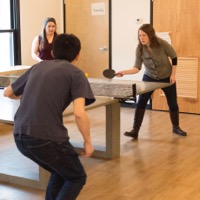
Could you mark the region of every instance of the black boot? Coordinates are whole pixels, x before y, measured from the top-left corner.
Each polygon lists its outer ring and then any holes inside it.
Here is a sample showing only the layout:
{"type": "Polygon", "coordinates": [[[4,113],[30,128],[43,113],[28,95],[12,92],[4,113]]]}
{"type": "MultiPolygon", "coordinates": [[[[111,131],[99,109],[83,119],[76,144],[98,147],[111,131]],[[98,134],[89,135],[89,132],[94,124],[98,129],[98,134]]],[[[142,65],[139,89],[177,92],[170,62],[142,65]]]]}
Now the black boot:
{"type": "Polygon", "coordinates": [[[124,135],[130,137],[134,138],[135,139],[139,138],[138,137],[139,130],[142,123],[145,111],[145,109],[136,108],[135,113],[134,122],[133,129],[129,132],[125,132],[124,135]]]}
{"type": "Polygon", "coordinates": [[[180,128],[179,125],[179,111],[172,111],[174,112],[170,111],[170,117],[173,127],[173,131],[172,129],[173,133],[177,134],[181,136],[187,136],[187,133],[180,128]]]}

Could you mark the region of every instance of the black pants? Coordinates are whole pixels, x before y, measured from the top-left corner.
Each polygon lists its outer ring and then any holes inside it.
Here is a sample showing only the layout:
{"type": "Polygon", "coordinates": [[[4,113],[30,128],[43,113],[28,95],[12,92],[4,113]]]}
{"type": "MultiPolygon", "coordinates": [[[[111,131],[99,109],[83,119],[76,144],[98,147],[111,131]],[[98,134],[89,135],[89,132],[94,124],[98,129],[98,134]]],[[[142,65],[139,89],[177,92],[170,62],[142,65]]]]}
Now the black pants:
{"type": "Polygon", "coordinates": [[[14,136],[16,145],[19,151],[25,156],[29,158],[50,172],[51,174],[50,178],[46,192],[46,200],[75,200],[82,188],[86,181],[86,174],[80,161],[78,155],[72,145],[67,140],[63,142],[57,142],[36,138],[26,135],[18,135],[18,134],[14,136]]]}
{"type": "MultiPolygon", "coordinates": [[[[162,89],[166,97],[169,108],[170,111],[174,112],[179,110],[177,102],[177,98],[176,83],[172,85],[167,87],[163,88],[162,89]]],[[[151,97],[154,91],[152,91],[147,93],[139,95],[139,98],[137,104],[137,108],[144,109],[145,109],[146,106],[148,101],[151,97]]],[[[169,83],[170,81],[170,77],[163,79],[161,79],[157,80],[152,78],[145,74],[144,73],[143,80],[143,81],[154,82],[164,82],[169,83]]]]}

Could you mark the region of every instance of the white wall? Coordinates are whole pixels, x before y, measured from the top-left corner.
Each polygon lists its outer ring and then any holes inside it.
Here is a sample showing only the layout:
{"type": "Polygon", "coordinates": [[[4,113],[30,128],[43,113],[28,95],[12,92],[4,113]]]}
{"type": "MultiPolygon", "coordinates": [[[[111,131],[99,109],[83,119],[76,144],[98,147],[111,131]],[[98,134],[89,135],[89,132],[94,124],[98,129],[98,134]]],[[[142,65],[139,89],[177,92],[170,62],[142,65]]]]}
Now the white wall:
{"type": "MultiPolygon", "coordinates": [[[[116,71],[127,69],[131,68],[134,64],[135,60],[135,50],[138,43],[138,28],[144,23],[150,23],[150,0],[112,0],[112,68],[116,71]],[[137,23],[137,19],[141,19],[142,23],[137,23]]],[[[143,69],[137,74],[124,76],[123,79],[141,80],[144,69],[143,69]]]]}
{"type": "Polygon", "coordinates": [[[41,31],[43,24],[43,22],[46,17],[53,17],[55,18],[57,22],[58,32],[59,33],[63,32],[63,0],[20,0],[20,15],[21,37],[21,45],[22,61],[22,65],[31,65],[35,63],[32,58],[31,55],[31,47],[32,41],[36,35],[38,35],[41,31]]]}
{"type": "MultiPolygon", "coordinates": [[[[135,49],[138,43],[137,36],[137,32],[139,27],[144,23],[150,23],[150,0],[112,0],[112,68],[117,71],[133,67],[135,56],[135,49]],[[142,24],[137,24],[136,19],[142,19],[142,24]]],[[[63,33],[63,0],[51,0],[53,1],[45,0],[20,0],[20,10],[21,32],[21,41],[22,63],[24,65],[31,65],[35,63],[31,57],[31,44],[34,37],[40,33],[43,24],[43,20],[47,17],[53,17],[56,19],[58,26],[58,33],[63,33]]],[[[136,75],[125,76],[124,79],[129,79],[140,80],[142,72],[136,75]]]]}

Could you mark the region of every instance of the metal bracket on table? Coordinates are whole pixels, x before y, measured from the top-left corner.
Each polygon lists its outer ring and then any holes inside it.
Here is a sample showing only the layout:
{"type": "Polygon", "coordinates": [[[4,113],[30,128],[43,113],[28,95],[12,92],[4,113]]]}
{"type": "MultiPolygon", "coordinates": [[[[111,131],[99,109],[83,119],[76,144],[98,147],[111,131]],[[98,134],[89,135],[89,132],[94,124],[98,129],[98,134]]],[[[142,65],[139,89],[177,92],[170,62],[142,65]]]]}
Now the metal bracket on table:
{"type": "Polygon", "coordinates": [[[136,104],[137,99],[136,94],[137,96],[136,91],[136,84],[133,84],[132,87],[133,100],[136,104]]]}
{"type": "Polygon", "coordinates": [[[128,101],[130,100],[135,102],[133,103],[136,103],[137,99],[136,95],[137,97],[136,84],[133,84],[132,87],[132,96],[125,98],[116,98],[115,96],[115,99],[119,99],[120,104],[121,103],[125,103],[123,102],[128,101]]]}

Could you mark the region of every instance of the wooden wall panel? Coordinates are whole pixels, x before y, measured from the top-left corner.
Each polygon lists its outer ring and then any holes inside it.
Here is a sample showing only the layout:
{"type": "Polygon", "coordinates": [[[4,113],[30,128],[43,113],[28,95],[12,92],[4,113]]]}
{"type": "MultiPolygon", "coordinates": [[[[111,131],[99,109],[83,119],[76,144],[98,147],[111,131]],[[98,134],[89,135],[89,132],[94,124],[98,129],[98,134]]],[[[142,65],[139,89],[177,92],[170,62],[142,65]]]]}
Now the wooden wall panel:
{"type": "MultiPolygon", "coordinates": [[[[159,0],[153,0],[153,24],[156,32],[169,32],[171,37],[172,45],[175,49],[179,57],[196,57],[199,61],[200,55],[200,39],[199,35],[200,31],[200,0],[165,0],[167,1],[159,0]]],[[[179,108],[181,112],[194,113],[200,114],[200,102],[199,98],[200,90],[200,82],[198,81],[197,89],[196,94],[197,92],[197,98],[192,98],[178,97],[179,108]]],[[[155,92],[152,98],[152,108],[156,110],[168,110],[168,106],[164,97],[160,95],[160,91],[155,91],[155,92]]],[[[184,87],[184,84],[179,81],[178,87],[184,87]]],[[[198,70],[197,74],[197,81],[200,77],[200,70],[198,70]]],[[[198,61],[198,68],[200,67],[200,63],[198,61]]]]}
{"type": "Polygon", "coordinates": [[[196,99],[197,101],[198,95],[198,58],[180,57],[178,59],[178,63],[176,73],[177,91],[178,98],[179,97],[196,99]]]}
{"type": "Polygon", "coordinates": [[[78,36],[81,42],[81,47],[80,58],[74,64],[85,72],[89,74],[89,77],[102,78],[104,70],[109,68],[109,9],[109,0],[87,0],[89,1],[81,0],[66,0],[66,32],[74,34],[78,36]],[[105,14],[101,15],[92,15],[92,11],[91,6],[97,3],[103,3],[105,6],[105,14]],[[100,50],[105,46],[105,50],[100,50]]]}
{"type": "MultiPolygon", "coordinates": [[[[177,92],[177,96],[179,97],[196,99],[197,101],[198,95],[198,72],[198,58],[179,57],[178,59],[179,61],[177,67],[176,74],[177,92]]],[[[164,96],[164,94],[162,90],[159,91],[161,91],[160,95],[163,96],[164,96]]]]}

